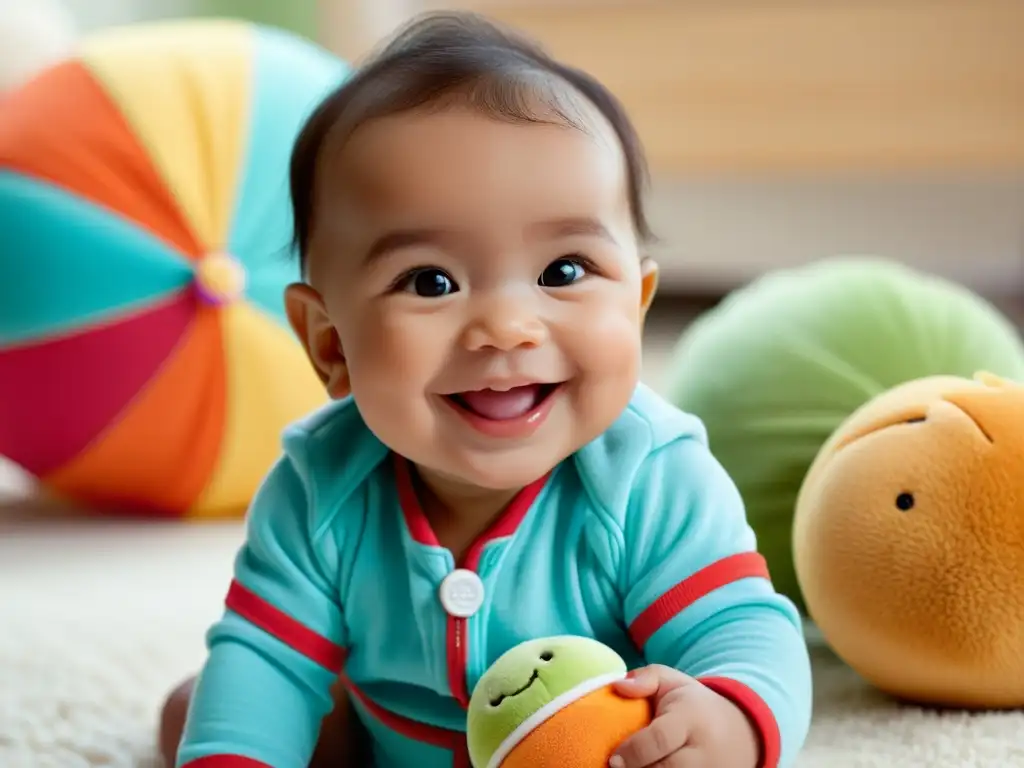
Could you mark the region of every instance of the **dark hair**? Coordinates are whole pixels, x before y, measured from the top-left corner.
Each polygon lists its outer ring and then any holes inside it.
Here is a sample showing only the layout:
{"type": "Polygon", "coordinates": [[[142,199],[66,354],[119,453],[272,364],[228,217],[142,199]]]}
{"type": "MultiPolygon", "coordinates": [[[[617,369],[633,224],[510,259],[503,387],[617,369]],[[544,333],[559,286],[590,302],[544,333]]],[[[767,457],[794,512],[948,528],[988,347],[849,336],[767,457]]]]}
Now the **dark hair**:
{"type": "Polygon", "coordinates": [[[313,222],[318,167],[324,146],[338,134],[345,137],[370,120],[431,106],[442,107],[458,99],[497,119],[519,122],[550,123],[552,118],[542,114],[548,110],[559,121],[582,129],[581,116],[571,105],[581,96],[595,107],[614,130],[625,156],[629,201],[635,231],[641,240],[651,240],[651,231],[644,212],[643,198],[648,178],[643,150],[637,133],[618,99],[591,75],[555,60],[535,42],[469,12],[435,12],[418,16],[369,59],[316,107],[299,134],[291,156],[290,183],[294,222],[294,243],[304,272],[313,222]]]}

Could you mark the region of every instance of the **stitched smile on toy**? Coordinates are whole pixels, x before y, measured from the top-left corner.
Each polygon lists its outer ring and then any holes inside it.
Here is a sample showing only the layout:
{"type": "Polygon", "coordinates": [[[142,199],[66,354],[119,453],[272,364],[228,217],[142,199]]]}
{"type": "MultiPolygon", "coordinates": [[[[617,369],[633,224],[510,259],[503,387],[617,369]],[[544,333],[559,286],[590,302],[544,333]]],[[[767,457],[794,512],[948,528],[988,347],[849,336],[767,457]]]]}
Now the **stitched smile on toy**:
{"type": "MultiPolygon", "coordinates": [[[[539,668],[535,667],[532,672],[526,683],[517,689],[508,693],[503,692],[491,699],[490,703],[492,707],[498,707],[507,699],[513,698],[527,691],[539,678],[539,668]]],[[[554,658],[554,654],[550,651],[544,651],[539,657],[542,662],[546,664],[554,658]]]]}
{"type": "Polygon", "coordinates": [[[500,694],[495,698],[491,700],[492,706],[496,707],[501,705],[504,700],[517,696],[529,689],[539,678],[539,673],[537,669],[534,669],[526,684],[512,692],[500,694]]]}

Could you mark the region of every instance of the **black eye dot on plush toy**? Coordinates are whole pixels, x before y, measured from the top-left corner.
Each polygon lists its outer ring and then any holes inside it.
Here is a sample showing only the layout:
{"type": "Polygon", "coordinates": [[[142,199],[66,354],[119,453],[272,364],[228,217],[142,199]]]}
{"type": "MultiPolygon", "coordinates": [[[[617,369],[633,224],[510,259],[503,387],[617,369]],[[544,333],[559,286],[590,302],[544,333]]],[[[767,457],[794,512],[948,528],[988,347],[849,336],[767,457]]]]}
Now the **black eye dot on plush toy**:
{"type": "Polygon", "coordinates": [[[551,651],[545,651],[540,654],[540,659],[545,662],[549,662],[553,659],[554,655],[551,651]]]}
{"type": "Polygon", "coordinates": [[[896,498],[896,505],[899,510],[904,511],[908,511],[914,507],[915,501],[913,494],[906,492],[902,492],[896,498]]]}

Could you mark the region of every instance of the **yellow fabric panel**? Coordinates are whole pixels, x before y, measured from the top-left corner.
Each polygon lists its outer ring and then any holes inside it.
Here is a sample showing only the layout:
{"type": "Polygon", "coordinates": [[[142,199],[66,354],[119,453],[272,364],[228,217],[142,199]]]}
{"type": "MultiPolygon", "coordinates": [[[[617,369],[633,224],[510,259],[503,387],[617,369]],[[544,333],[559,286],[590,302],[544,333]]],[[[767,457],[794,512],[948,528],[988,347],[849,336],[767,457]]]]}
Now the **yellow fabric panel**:
{"type": "Polygon", "coordinates": [[[113,28],[98,33],[85,40],[79,56],[116,103],[181,208],[197,239],[209,252],[226,248],[245,147],[251,97],[254,41],[251,26],[243,22],[204,20],[200,21],[169,21],[113,28]]]}
{"type": "Polygon", "coordinates": [[[207,487],[190,512],[189,517],[211,517],[244,510],[254,490],[281,452],[281,433],[287,425],[325,404],[327,397],[301,346],[286,329],[250,304],[239,302],[224,307],[222,316],[226,380],[225,425],[220,457],[207,487]]]}

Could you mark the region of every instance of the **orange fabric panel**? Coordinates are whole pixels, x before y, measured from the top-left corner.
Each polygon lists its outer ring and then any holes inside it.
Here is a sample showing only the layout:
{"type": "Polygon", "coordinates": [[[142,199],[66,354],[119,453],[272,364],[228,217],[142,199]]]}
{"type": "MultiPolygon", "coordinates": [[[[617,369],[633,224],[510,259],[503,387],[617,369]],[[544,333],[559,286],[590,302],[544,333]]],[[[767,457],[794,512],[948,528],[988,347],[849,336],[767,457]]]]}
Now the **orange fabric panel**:
{"type": "Polygon", "coordinates": [[[630,699],[618,695],[611,686],[605,686],[573,702],[529,733],[501,763],[501,768],[537,768],[541,766],[558,766],[562,768],[605,768],[614,752],[624,740],[650,723],[652,715],[650,702],[646,699],[630,699]]]}
{"type": "Polygon", "coordinates": [[[199,305],[195,321],[181,344],[138,397],[124,410],[123,417],[74,460],[45,480],[58,494],[70,495],[81,502],[133,513],[181,515],[200,497],[218,460],[224,430],[226,386],[222,332],[219,309],[199,305]],[[139,499],[148,500],[143,508],[139,499]]]}
{"type": "Polygon", "coordinates": [[[158,175],[147,153],[133,134],[122,114],[90,73],[78,61],[67,61],[47,71],[5,100],[0,111],[0,168],[11,168],[59,186],[128,219],[185,254],[194,257],[200,255],[200,247],[171,194],[158,175]]]}
{"type": "Polygon", "coordinates": [[[322,385],[308,361],[302,347],[284,325],[245,301],[220,307],[227,402],[223,413],[224,431],[217,465],[202,495],[188,512],[193,517],[238,517],[244,513],[256,488],[281,454],[281,432],[284,427],[326,404],[327,398],[322,385]]]}

